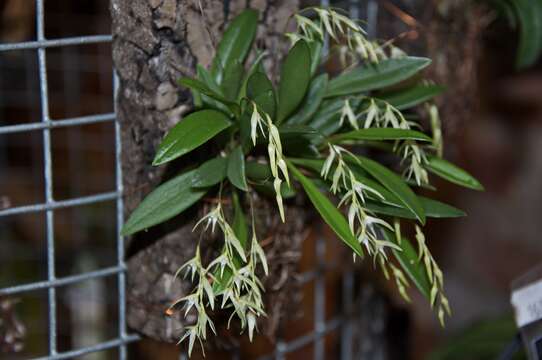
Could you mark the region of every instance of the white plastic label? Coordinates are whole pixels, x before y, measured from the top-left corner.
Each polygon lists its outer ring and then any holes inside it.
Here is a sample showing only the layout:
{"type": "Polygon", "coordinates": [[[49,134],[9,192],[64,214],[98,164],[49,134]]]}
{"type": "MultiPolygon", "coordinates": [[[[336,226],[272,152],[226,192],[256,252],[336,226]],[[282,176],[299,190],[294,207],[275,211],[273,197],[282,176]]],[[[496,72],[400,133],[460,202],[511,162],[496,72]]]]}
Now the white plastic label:
{"type": "Polygon", "coordinates": [[[542,318],[542,279],[526,286],[517,289],[512,292],[511,302],[515,310],[516,322],[519,328],[538,320],[542,318]]]}

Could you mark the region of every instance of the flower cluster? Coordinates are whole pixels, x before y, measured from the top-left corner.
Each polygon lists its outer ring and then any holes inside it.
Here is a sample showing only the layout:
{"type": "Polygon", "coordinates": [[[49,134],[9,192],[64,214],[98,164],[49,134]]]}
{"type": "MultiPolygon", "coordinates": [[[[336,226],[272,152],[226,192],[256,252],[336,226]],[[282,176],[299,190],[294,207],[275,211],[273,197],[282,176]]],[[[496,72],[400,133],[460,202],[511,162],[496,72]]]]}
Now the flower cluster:
{"type": "Polygon", "coordinates": [[[195,256],[178,270],[178,274],[184,271],[186,276],[190,276],[191,281],[195,283],[195,287],[192,293],[176,301],[171,307],[183,302],[185,316],[193,309],[197,314],[197,320],[194,325],[187,326],[185,334],[179,342],[189,339],[189,352],[191,354],[196,337],[200,342],[206,339],[208,326],[216,334],[215,328],[206,311],[207,306],[214,310],[218,297],[222,296],[221,309],[232,308],[229,324],[234,315],[240,319],[241,329],[247,329],[251,340],[255,329],[257,317],[265,315],[262,297],[263,285],[256,275],[256,268],[259,263],[267,276],[268,268],[265,254],[257,239],[254,226],[252,230],[252,238],[249,250],[247,251],[225,218],[220,202],[216,207],[207,214],[196,224],[195,228],[203,224],[205,230],[210,229],[214,232],[217,224],[224,236],[224,246],[222,252],[205,267],[202,263],[199,247],[197,247],[195,256]]]}
{"type": "Polygon", "coordinates": [[[290,186],[290,181],[287,166],[283,156],[281,140],[278,129],[272,121],[268,114],[264,112],[266,120],[261,116],[256,104],[253,101],[253,111],[251,117],[251,137],[254,145],[256,145],[258,127],[264,136],[263,124],[267,125],[268,133],[268,150],[269,162],[274,181],[273,183],[276,195],[276,201],[278,206],[281,219],[284,223],[285,219],[283,201],[281,193],[281,186],[283,181],[286,181],[287,185],[290,186]],[[281,180],[281,173],[283,178],[281,180]]]}
{"type": "MultiPolygon", "coordinates": [[[[348,99],[345,100],[341,112],[341,124],[346,120],[355,129],[359,129],[361,120],[363,128],[378,127],[388,127],[407,130],[419,127],[418,123],[407,120],[399,110],[389,103],[382,100],[369,97],[363,97],[369,104],[360,112],[357,115],[352,108],[348,99]]],[[[427,162],[427,157],[423,147],[414,141],[407,140],[402,142],[394,148],[395,152],[401,156],[403,162],[408,162],[408,166],[405,170],[404,175],[408,180],[414,178],[418,185],[429,183],[427,170],[423,167],[427,162]]],[[[433,122],[440,128],[438,121],[438,112],[433,122]]],[[[435,141],[435,145],[441,142],[441,134],[435,141]]],[[[434,132],[435,136],[438,133],[434,132]]]]}
{"type": "Polygon", "coordinates": [[[365,32],[360,25],[348,17],[333,9],[315,8],[308,8],[315,11],[317,18],[316,20],[312,20],[305,16],[298,14],[294,16],[298,26],[297,33],[288,33],[287,35],[291,40],[294,43],[300,39],[311,41],[315,39],[323,40],[326,33],[340,45],[340,38],[344,38],[347,44],[338,46],[342,62],[346,62],[346,57],[350,57],[354,62],[357,57],[372,62],[378,62],[382,57],[383,52],[376,42],[372,42],[367,39],[365,32]]]}
{"type": "Polygon", "coordinates": [[[379,192],[357,180],[355,175],[343,157],[343,153],[351,156],[355,156],[347,150],[337,145],[329,145],[329,154],[324,163],[321,173],[322,179],[327,179],[333,166],[332,185],[330,190],[334,193],[340,191],[343,195],[338,206],[347,206],[348,221],[351,232],[355,235],[358,240],[366,249],[369,255],[379,262],[387,258],[386,252],[386,248],[398,248],[396,244],[388,241],[379,239],[378,225],[393,231],[393,228],[385,221],[377,217],[369,210],[365,206],[366,197],[370,196],[383,198],[379,192]]]}
{"type": "Polygon", "coordinates": [[[433,257],[425,243],[425,237],[420,227],[416,225],[416,238],[418,245],[418,260],[423,262],[427,276],[431,285],[430,298],[430,303],[432,307],[438,306],[437,314],[440,322],[444,326],[444,318],[446,314],[450,317],[451,311],[448,300],[444,294],[443,285],[443,274],[433,257]]]}

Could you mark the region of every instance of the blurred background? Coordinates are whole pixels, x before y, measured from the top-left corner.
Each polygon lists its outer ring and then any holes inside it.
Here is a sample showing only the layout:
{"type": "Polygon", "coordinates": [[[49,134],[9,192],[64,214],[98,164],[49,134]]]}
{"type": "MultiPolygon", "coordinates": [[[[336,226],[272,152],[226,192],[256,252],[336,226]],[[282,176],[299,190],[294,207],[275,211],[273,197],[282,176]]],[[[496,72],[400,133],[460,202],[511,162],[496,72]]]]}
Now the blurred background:
{"type": "MultiPolygon", "coordinates": [[[[542,68],[540,60],[519,69],[516,62],[520,37],[508,13],[492,1],[443,0],[361,1],[334,4],[354,11],[362,18],[372,18],[370,32],[380,38],[393,38],[411,54],[431,57],[435,61],[426,75],[449,88],[438,100],[444,127],[445,156],[478,177],[487,190],[481,194],[436,181],[439,199],[467,211],[469,217],[428,222],[427,240],[445,275],[445,286],[454,313],[443,330],[423,299],[412,292],[412,304],[403,303],[392,286],[371,275],[371,268],[354,278],[358,283],[370,278],[370,290],[379,294],[378,304],[386,303],[388,327],[397,331],[385,333],[403,352],[386,351],[389,359],[493,359],[516,335],[509,298],[511,282],[537,264],[542,257],[540,242],[542,203],[542,68]]],[[[65,119],[113,112],[113,79],[110,43],[99,43],[47,49],[48,86],[51,119],[65,119]]],[[[51,130],[54,197],[59,200],[115,191],[115,142],[113,121],[95,124],[61,128],[51,130]]],[[[113,201],[55,210],[56,271],[58,278],[116,265],[115,205],[113,201]]],[[[118,330],[116,278],[104,277],[57,288],[58,351],[68,351],[115,338],[118,330]]],[[[47,280],[47,255],[44,211],[0,217],[0,288],[47,280]]],[[[0,134],[0,210],[44,202],[42,131],[0,134]]],[[[0,296],[0,359],[20,359],[47,355],[47,289],[42,289],[11,297],[0,296]],[[2,339],[8,326],[25,331],[19,342],[2,339]]],[[[0,126],[38,122],[41,118],[39,78],[36,50],[0,51],[0,126]]],[[[108,0],[79,1],[51,0],[45,2],[45,36],[50,39],[111,33],[108,0]]],[[[0,4],[0,44],[36,40],[35,9],[33,0],[3,0],[0,4]]],[[[332,318],[341,311],[341,277],[331,266],[340,260],[335,241],[328,241],[326,260],[331,269],[325,274],[326,318],[332,318]]],[[[313,283],[306,283],[299,317],[281,333],[284,340],[291,340],[313,328],[313,283]]],[[[178,347],[147,340],[129,346],[130,359],[177,358],[178,347]]],[[[315,266],[313,235],[307,241],[300,267],[307,271],[315,266]]],[[[326,359],[336,358],[340,335],[332,331],[325,338],[326,359]]],[[[270,342],[260,338],[241,358],[249,358],[272,349],[270,342]]],[[[87,359],[118,358],[116,348],[83,357],[87,359]]],[[[287,357],[312,358],[313,347],[307,345],[287,357]]],[[[360,313],[377,311],[369,300],[360,313]]]]}

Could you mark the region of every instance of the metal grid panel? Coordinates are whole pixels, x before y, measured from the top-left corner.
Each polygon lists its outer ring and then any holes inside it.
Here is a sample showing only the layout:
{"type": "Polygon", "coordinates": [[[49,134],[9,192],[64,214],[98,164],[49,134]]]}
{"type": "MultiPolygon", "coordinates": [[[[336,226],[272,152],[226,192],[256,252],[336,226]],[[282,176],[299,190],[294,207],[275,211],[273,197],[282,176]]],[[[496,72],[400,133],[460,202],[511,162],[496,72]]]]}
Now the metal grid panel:
{"type": "MultiPolygon", "coordinates": [[[[114,113],[101,114],[72,118],[50,119],[46,59],[47,48],[100,43],[111,43],[112,35],[101,35],[52,39],[46,39],[44,32],[44,0],[36,0],[36,18],[37,40],[19,43],[0,44],[0,52],[28,49],[37,51],[39,72],[39,82],[41,106],[41,121],[27,124],[0,126],[0,135],[20,132],[41,131],[43,142],[45,199],[43,203],[8,208],[0,211],[0,218],[8,216],[38,212],[45,212],[46,218],[47,280],[12,286],[0,289],[0,296],[14,295],[47,288],[48,300],[48,355],[39,359],[67,359],[113,348],[119,348],[119,359],[127,359],[127,344],[140,339],[136,334],[128,334],[126,327],[124,242],[120,232],[123,216],[120,127],[114,113]],[[53,175],[51,143],[51,129],[114,121],[116,187],[114,191],[59,201],[55,200],[53,194],[53,175]],[[59,209],[96,203],[115,200],[116,206],[116,265],[98,270],[60,278],[55,275],[55,241],[54,212],[59,209]],[[91,346],[60,353],[57,348],[57,287],[115,275],[118,285],[118,328],[116,338],[91,346]]],[[[350,271],[343,274],[342,305],[343,314],[326,321],[325,316],[326,299],[324,273],[328,265],[325,261],[325,239],[319,237],[315,243],[317,265],[315,269],[302,275],[302,282],[314,281],[314,330],[289,342],[279,340],[272,354],[261,357],[260,359],[283,359],[289,353],[313,343],[315,360],[322,360],[325,356],[325,335],[340,329],[341,358],[347,360],[352,358],[352,320],[349,315],[353,313],[353,275],[350,271]]],[[[369,34],[374,36],[376,23],[377,1],[371,0],[365,3],[369,34]]],[[[353,17],[359,17],[360,4],[358,0],[352,0],[347,3],[347,7],[353,17]]],[[[322,6],[329,6],[329,0],[321,0],[322,6]]],[[[181,359],[187,358],[185,354],[181,354],[181,359]]]]}

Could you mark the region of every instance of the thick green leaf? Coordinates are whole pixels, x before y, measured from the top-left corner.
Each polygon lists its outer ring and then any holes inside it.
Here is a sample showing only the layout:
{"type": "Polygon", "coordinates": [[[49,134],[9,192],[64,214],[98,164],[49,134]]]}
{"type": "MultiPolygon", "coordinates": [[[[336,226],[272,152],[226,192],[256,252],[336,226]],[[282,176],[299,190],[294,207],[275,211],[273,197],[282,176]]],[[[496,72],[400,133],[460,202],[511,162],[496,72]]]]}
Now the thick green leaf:
{"type": "Polygon", "coordinates": [[[216,55],[212,64],[211,73],[219,85],[222,84],[226,73],[231,70],[231,66],[236,62],[243,63],[251,47],[256,34],[258,19],[258,12],[250,9],[244,11],[233,20],[227,28],[219,44],[216,55]]]}
{"type": "Polygon", "coordinates": [[[441,158],[433,156],[429,156],[428,159],[427,169],[436,175],[453,183],[472,189],[481,191],[484,190],[483,186],[471,175],[464,170],[449,162],[441,158]]]}
{"type": "Polygon", "coordinates": [[[228,118],[224,113],[214,110],[202,110],[189,115],[172,128],[165,137],[160,145],[152,165],[159,165],[175,159],[189,152],[203,144],[225,129],[232,125],[228,118]]]}
{"type": "Polygon", "coordinates": [[[258,69],[260,66],[261,62],[266,54],[265,52],[260,52],[254,61],[251,65],[249,69],[245,74],[243,79],[241,88],[239,94],[239,100],[247,96],[247,89],[248,81],[251,76],[258,71],[258,69]]]}
{"type": "Polygon", "coordinates": [[[221,94],[217,92],[212,89],[204,82],[200,80],[191,78],[182,78],[179,80],[179,84],[189,88],[198,92],[213,99],[218,101],[226,106],[235,116],[239,116],[240,112],[240,109],[238,104],[227,99],[221,94]]]}
{"type": "Polygon", "coordinates": [[[519,68],[524,68],[535,63],[542,51],[542,2],[539,0],[512,0],[510,2],[514,10],[520,26],[519,33],[519,42],[516,60],[516,66],[519,68]]]}
{"type": "Polygon", "coordinates": [[[418,84],[407,88],[377,95],[377,98],[381,99],[389,103],[396,108],[400,110],[411,108],[422,103],[423,103],[444,92],[445,88],[446,87],[432,84],[418,84]]]}
{"type": "Polygon", "coordinates": [[[224,157],[219,156],[207,161],[201,165],[196,171],[192,183],[192,187],[209,187],[217,184],[221,182],[226,177],[226,173],[227,169],[228,159],[224,157]]]}
{"type": "Polygon", "coordinates": [[[231,183],[236,187],[244,191],[248,191],[245,172],[245,161],[243,152],[241,147],[239,146],[233,150],[228,159],[227,176],[231,183]]]}
{"type": "MultiPolygon", "coordinates": [[[[253,185],[254,189],[259,193],[263,195],[272,199],[276,199],[276,193],[273,185],[273,181],[269,180],[270,181],[265,181],[261,183],[257,183],[253,185]]],[[[288,186],[286,182],[282,182],[280,189],[281,195],[283,199],[287,199],[292,198],[296,196],[296,191],[292,188],[288,186]]]]}
{"type": "Polygon", "coordinates": [[[196,169],[182,174],[162,184],[145,197],[144,199],[132,213],[122,229],[122,235],[127,236],[163,222],[172,218],[185,210],[203,197],[208,189],[198,189],[191,186],[196,169]]]}
{"type": "MultiPolygon", "coordinates": [[[[463,211],[452,206],[432,199],[421,196],[419,196],[420,203],[421,203],[427,218],[449,218],[462,217],[466,215],[463,211]]],[[[384,203],[379,199],[367,200],[366,205],[368,209],[376,213],[386,215],[409,219],[416,219],[415,215],[401,205],[397,206],[384,203]]]]}
{"type": "Polygon", "coordinates": [[[345,133],[341,133],[331,137],[329,141],[333,143],[339,143],[343,141],[354,140],[379,141],[384,140],[407,140],[426,141],[431,142],[432,140],[430,137],[418,131],[405,129],[385,128],[368,128],[366,129],[361,129],[352,131],[345,133]]]}
{"type": "Polygon", "coordinates": [[[355,235],[349,229],[348,223],[344,217],[330,200],[320,192],[315,184],[301,173],[292,163],[288,161],[288,167],[295,178],[299,181],[310,200],[323,219],[339,237],[346,244],[359,256],[363,256],[363,252],[359,243],[355,235]]]}
{"type": "MultiPolygon", "coordinates": [[[[276,103],[275,94],[273,86],[271,82],[265,74],[261,72],[255,72],[249,79],[247,85],[247,97],[255,102],[260,110],[262,110],[268,114],[274,120],[276,109],[276,103]]],[[[252,109],[249,109],[250,113],[252,113],[252,109]]]]}
{"type": "Polygon", "coordinates": [[[384,235],[387,240],[396,243],[402,250],[392,249],[394,255],[403,269],[425,297],[429,300],[431,286],[422,262],[418,261],[418,256],[415,249],[407,238],[402,238],[399,245],[395,239],[395,235],[387,230],[383,230],[384,235]]]}
{"type": "Polygon", "coordinates": [[[224,79],[222,85],[222,90],[225,95],[226,99],[232,101],[237,99],[241,85],[241,83],[244,73],[244,68],[243,64],[238,61],[234,61],[230,67],[229,71],[224,74],[224,79]]]}
{"type": "Polygon", "coordinates": [[[375,161],[365,157],[359,156],[351,163],[357,164],[379,181],[382,185],[396,196],[406,208],[416,214],[416,218],[423,224],[425,223],[425,213],[421,204],[417,197],[399,176],[381,164],[375,161]]]}
{"type": "Polygon", "coordinates": [[[299,40],[288,53],[282,65],[280,82],[278,92],[277,124],[280,124],[296,109],[303,99],[307,91],[311,75],[310,71],[311,65],[310,50],[307,44],[304,40],[299,40]]]}
{"type": "Polygon", "coordinates": [[[286,124],[306,124],[310,119],[316,112],[322,101],[327,87],[328,79],[328,75],[325,73],[316,77],[312,80],[308,91],[302,104],[297,112],[292,116],[287,119],[286,124]]]}
{"type": "Polygon", "coordinates": [[[383,60],[377,64],[373,64],[363,67],[359,67],[351,71],[344,73],[333,79],[329,83],[326,97],[332,97],[346,95],[357,94],[368,91],[387,87],[398,83],[411,77],[430,64],[431,60],[426,58],[410,57],[391,59],[383,60]]]}
{"type": "Polygon", "coordinates": [[[245,167],[246,176],[251,180],[259,182],[267,181],[272,177],[272,173],[270,168],[268,164],[265,164],[254,161],[247,161],[245,167]]]}

